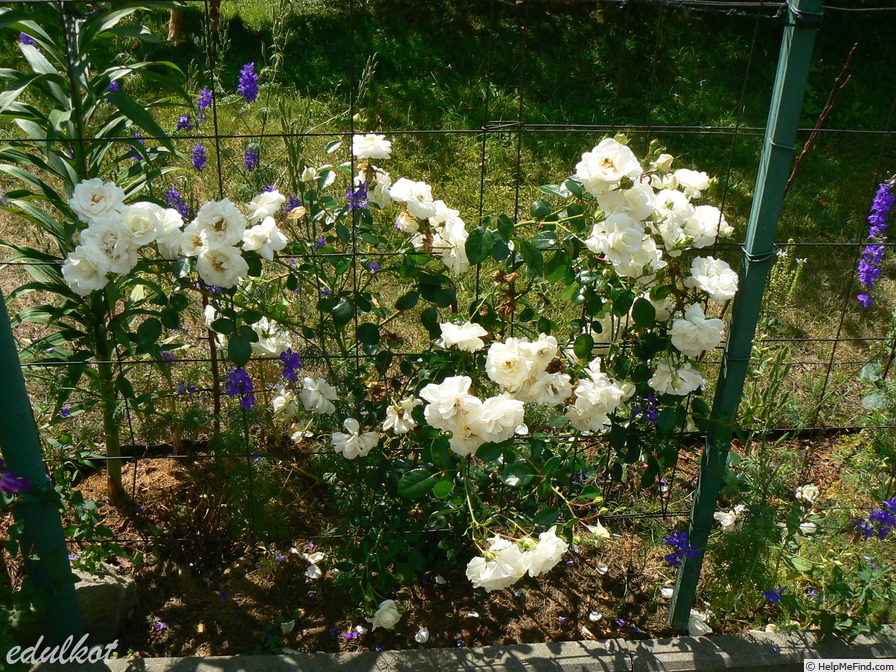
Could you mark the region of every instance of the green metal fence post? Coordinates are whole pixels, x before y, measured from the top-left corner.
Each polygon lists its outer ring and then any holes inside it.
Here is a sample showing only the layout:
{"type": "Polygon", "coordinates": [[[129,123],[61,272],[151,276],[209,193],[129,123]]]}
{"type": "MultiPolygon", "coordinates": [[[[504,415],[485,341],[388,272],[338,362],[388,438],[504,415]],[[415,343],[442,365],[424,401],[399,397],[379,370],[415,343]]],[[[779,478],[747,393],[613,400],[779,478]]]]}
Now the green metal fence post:
{"type": "Polygon", "coordinates": [[[7,467],[13,472],[29,481],[31,488],[13,508],[14,519],[24,522],[20,548],[25,559],[27,575],[41,596],[46,598],[38,614],[45,643],[53,645],[62,644],[70,634],[76,642],[84,630],[82,620],[53,484],[46,473],[42,459],[37,431],[3,295],[0,290],[0,387],[4,399],[0,407],[0,451],[7,467]]]}
{"type": "Polygon", "coordinates": [[[740,289],[734,301],[731,320],[712,411],[712,421],[707,433],[697,488],[693,500],[689,528],[689,540],[701,553],[695,557],[684,559],[679,570],[670,608],[670,627],[685,631],[695,598],[706,546],[729,452],[737,408],[742,394],[769,268],[776,254],[774,244],[786,183],[788,177],[815,38],[822,15],[822,0],[791,0],[782,42],[768,122],[746,237],[740,275],[740,289]]]}

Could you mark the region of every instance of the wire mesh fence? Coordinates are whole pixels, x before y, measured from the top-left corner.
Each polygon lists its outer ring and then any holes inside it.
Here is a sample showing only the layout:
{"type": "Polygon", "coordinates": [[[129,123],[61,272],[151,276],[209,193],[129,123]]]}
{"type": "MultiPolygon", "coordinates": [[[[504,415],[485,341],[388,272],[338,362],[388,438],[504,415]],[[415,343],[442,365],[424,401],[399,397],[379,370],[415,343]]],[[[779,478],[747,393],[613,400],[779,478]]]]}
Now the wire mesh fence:
{"type": "MultiPolygon", "coordinates": [[[[297,188],[296,151],[347,163],[351,176],[359,171],[344,142],[360,132],[377,131],[403,147],[402,171],[442,178],[444,192],[470,222],[506,212],[515,223],[525,220],[542,184],[559,182],[567,175],[551,173],[559,164],[571,171],[578,157],[604,136],[625,132],[632,146],[643,149],[656,137],[674,155],[687,157],[719,179],[712,196],[742,236],[748,211],[787,4],[766,2],[533,0],[412,3],[346,0],[336,3],[279,3],[285,29],[256,34],[241,13],[244,5],[191,0],[183,8],[187,21],[181,48],[191,56],[190,83],[216,90],[202,128],[154,137],[74,138],[76,143],[112,142],[115,151],[128,152],[170,140],[187,156],[199,142],[206,146],[207,167],[149,187],[157,198],[173,183],[189,195],[191,209],[205,198],[222,198],[275,182],[284,193],[297,188]],[[269,68],[252,126],[230,104],[238,67],[233,52],[250,53],[269,68]],[[260,151],[260,170],[243,168],[245,149],[260,151]],[[327,94],[327,110],[312,109],[320,92],[327,94]],[[336,139],[344,145],[327,155],[327,144],[336,139]],[[293,108],[280,105],[290,95],[298,101],[293,108]]],[[[764,416],[763,433],[811,437],[866,428],[857,373],[874,356],[892,357],[896,340],[886,324],[894,293],[891,261],[874,309],[858,306],[855,268],[865,240],[867,207],[875,188],[896,164],[892,122],[896,101],[889,68],[896,11],[864,2],[853,7],[827,6],[798,140],[813,143],[799,163],[782,216],[780,248],[790,261],[806,258],[790,285],[769,298],[757,349],[787,349],[780,396],[762,401],[763,377],[750,381],[754,418],[764,416]]],[[[132,455],[90,457],[130,463],[130,495],[138,502],[137,474],[157,460],[242,462],[250,512],[247,539],[256,539],[254,477],[262,459],[290,464],[293,454],[271,455],[253,446],[257,420],[221,391],[226,367],[213,334],[206,332],[197,309],[190,336],[196,342],[169,362],[130,356],[118,347],[110,360],[57,361],[50,352],[23,362],[38,389],[65,375],[59,369],[109,364],[147,389],[158,387],[157,404],[170,410],[153,418],[138,413],[129,397],[118,392],[122,427],[132,455]],[[188,453],[173,426],[195,405],[239,430],[228,446],[211,446],[212,428],[195,429],[193,438],[206,441],[188,453]]],[[[656,511],[607,515],[618,518],[685,517],[697,463],[691,459],[689,474],[672,473],[656,511]]],[[[325,256],[350,262],[348,291],[356,296],[371,261],[387,265],[390,254],[361,249],[359,230],[352,228],[344,251],[325,256]]],[[[352,347],[340,349],[325,340],[301,354],[306,368],[373,358],[356,338],[352,347]]],[[[395,323],[396,359],[420,355],[412,324],[395,323]]],[[[286,296],[298,325],[315,313],[315,296],[286,296]]],[[[479,265],[467,290],[477,298],[488,290],[494,269],[479,265]]],[[[718,371],[719,353],[709,353],[702,361],[710,386],[718,371]]],[[[734,245],[716,244],[711,253],[735,262],[741,240],[734,245]]],[[[10,261],[1,265],[12,287],[26,262],[10,261]]],[[[680,427],[682,445],[697,446],[701,435],[691,426],[680,427]]],[[[252,359],[261,380],[277,356],[252,359]]],[[[100,423],[86,402],[78,422],[85,426],[100,423]]],[[[192,300],[199,308],[218,298],[198,288],[192,300]]],[[[62,14],[82,12],[81,3],[63,2],[62,14]]],[[[514,335],[522,309],[511,311],[509,334],[514,335]]],[[[259,406],[268,406],[274,391],[259,390],[259,406]]],[[[71,459],[48,451],[49,467],[71,459]]],[[[283,257],[297,261],[322,254],[308,253],[283,257]]],[[[304,445],[304,455],[329,452],[304,445]]],[[[2,142],[21,139],[9,128],[2,142]]],[[[35,335],[20,327],[22,344],[35,335]]],[[[265,541],[278,540],[266,529],[265,541]]]]}

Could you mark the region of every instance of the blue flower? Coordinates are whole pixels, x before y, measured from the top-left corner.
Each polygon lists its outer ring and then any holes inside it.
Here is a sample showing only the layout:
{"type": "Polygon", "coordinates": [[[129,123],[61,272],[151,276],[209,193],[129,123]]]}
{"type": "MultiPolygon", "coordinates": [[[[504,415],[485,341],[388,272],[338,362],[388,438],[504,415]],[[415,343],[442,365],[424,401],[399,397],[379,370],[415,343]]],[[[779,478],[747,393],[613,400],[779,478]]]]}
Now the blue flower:
{"type": "Polygon", "coordinates": [[[251,103],[257,98],[258,90],[258,76],[255,72],[254,68],[255,66],[254,62],[250,62],[241,69],[238,80],[237,93],[243,97],[246,103],[251,103]]]}
{"type": "Polygon", "coordinates": [[[0,458],[0,491],[9,494],[14,494],[18,492],[30,490],[31,486],[28,480],[15,474],[6,467],[4,461],[0,458]]]}
{"type": "Polygon", "coordinates": [[[71,411],[67,404],[64,404],[60,409],[59,413],[62,418],[66,418],[70,417],[71,413],[71,411]]]}
{"type": "Polygon", "coordinates": [[[206,165],[206,151],[201,141],[192,148],[192,164],[198,171],[202,171],[206,165]]]}
{"type": "Polygon", "coordinates": [[[368,207],[368,196],[366,183],[361,183],[356,191],[352,192],[350,188],[346,190],[346,197],[348,201],[348,206],[351,211],[356,211],[368,207]]]}
{"type": "Polygon", "coordinates": [[[692,558],[697,556],[701,553],[690,543],[688,533],[685,529],[674,532],[663,538],[663,544],[669,546],[673,549],[672,553],[665,556],[668,566],[681,566],[683,559],[692,558]]]}
{"type": "Polygon", "coordinates": [[[279,357],[283,365],[282,377],[291,382],[296,382],[298,378],[298,370],[302,368],[300,353],[294,352],[290,348],[280,354],[279,357]]]}
{"type": "Polygon", "coordinates": [[[381,267],[379,263],[375,262],[370,262],[369,266],[369,270],[374,273],[380,270],[381,267]]]}
{"type": "Polygon", "coordinates": [[[200,93],[197,100],[198,104],[198,108],[200,111],[205,110],[208,106],[212,104],[213,98],[213,93],[208,86],[205,86],[200,93]]]}
{"type": "Polygon", "coordinates": [[[301,206],[301,202],[296,196],[291,196],[286,199],[284,206],[284,211],[288,212],[300,206],[301,206]]]}
{"type": "Polygon", "coordinates": [[[767,601],[773,604],[779,601],[783,596],[783,594],[786,589],[785,587],[778,587],[762,592],[767,601]]]}
{"type": "Polygon", "coordinates": [[[229,372],[228,379],[225,383],[225,391],[227,395],[231,397],[240,395],[240,404],[243,408],[250,409],[255,405],[256,401],[254,394],[254,386],[250,376],[243,368],[238,367],[229,372]]]}
{"type": "MultiPolygon", "coordinates": [[[[888,217],[896,197],[887,183],[881,183],[872,203],[871,211],[868,217],[869,229],[868,240],[881,239],[886,233],[888,217]]],[[[884,255],[884,247],[879,244],[873,243],[866,246],[862,252],[862,256],[857,269],[860,283],[870,291],[881,274],[880,266],[884,255]]],[[[873,300],[868,292],[863,292],[856,297],[862,307],[868,307],[873,304],[873,300]]]]}
{"type": "Polygon", "coordinates": [[[258,168],[259,160],[259,149],[255,146],[250,146],[245,150],[244,157],[244,166],[250,173],[258,168]]]}
{"type": "Polygon", "coordinates": [[[176,130],[193,130],[194,126],[191,122],[191,115],[187,113],[178,118],[176,126],[176,130]]]}
{"type": "Polygon", "coordinates": [[[182,197],[181,193],[174,186],[162,193],[167,206],[175,210],[184,218],[188,218],[188,208],[182,197]]]}
{"type": "Polygon", "coordinates": [[[24,45],[37,45],[36,41],[28,35],[20,31],[19,38],[19,42],[24,45]]]}

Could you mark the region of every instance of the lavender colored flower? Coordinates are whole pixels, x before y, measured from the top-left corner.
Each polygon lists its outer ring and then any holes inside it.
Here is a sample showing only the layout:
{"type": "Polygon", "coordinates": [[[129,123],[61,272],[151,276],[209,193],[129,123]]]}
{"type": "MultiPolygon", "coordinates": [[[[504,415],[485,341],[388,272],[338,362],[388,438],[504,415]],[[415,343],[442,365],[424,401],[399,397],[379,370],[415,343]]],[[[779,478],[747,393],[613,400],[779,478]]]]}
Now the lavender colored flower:
{"type": "Polygon", "coordinates": [[[213,100],[213,91],[208,88],[210,87],[206,86],[200,91],[200,93],[197,100],[198,104],[198,108],[200,111],[205,110],[208,106],[212,104],[213,100]]]}
{"type": "Polygon", "coordinates": [[[59,413],[62,418],[66,418],[70,417],[71,413],[70,407],[66,404],[60,408],[60,409],[59,413]]]}
{"type": "Polygon", "coordinates": [[[198,171],[202,171],[206,165],[207,158],[206,157],[206,150],[202,144],[202,142],[198,142],[192,149],[192,164],[198,171]]]}
{"type": "Polygon", "coordinates": [[[6,467],[4,461],[0,458],[0,491],[9,494],[14,494],[18,492],[30,490],[31,486],[28,480],[15,474],[6,467]]]}
{"type": "Polygon", "coordinates": [[[279,356],[283,366],[282,376],[286,380],[292,382],[297,382],[298,378],[298,370],[302,368],[300,353],[294,352],[289,347],[286,351],[282,352],[279,356]]]}
{"type": "Polygon", "coordinates": [[[243,368],[238,367],[229,372],[228,379],[225,383],[225,391],[227,395],[231,397],[240,395],[240,405],[244,408],[249,409],[253,407],[256,402],[255,395],[253,394],[254,386],[250,376],[243,368]]]}
{"type": "Polygon", "coordinates": [[[163,622],[156,619],[153,624],[153,628],[152,629],[157,632],[160,631],[167,629],[168,626],[163,622]]]}
{"type": "Polygon", "coordinates": [[[120,83],[116,81],[114,81],[109,84],[107,91],[108,93],[112,93],[117,92],[120,88],[120,83]]]}
{"type": "Polygon", "coordinates": [[[862,535],[866,539],[875,536],[881,539],[886,538],[892,531],[896,530],[896,497],[889,500],[882,500],[883,507],[875,507],[873,511],[867,519],[853,519],[856,528],[862,535]]]}
{"type": "Polygon", "coordinates": [[[243,97],[246,103],[251,103],[257,98],[258,90],[258,76],[254,69],[255,65],[254,62],[250,62],[241,69],[238,80],[237,93],[243,97]]]}
{"type": "Polygon", "coordinates": [[[330,297],[332,294],[331,290],[327,288],[325,288],[320,290],[320,292],[319,292],[321,296],[330,297]]]}
{"type": "Polygon", "coordinates": [[[259,149],[255,146],[250,146],[245,150],[244,157],[244,166],[250,173],[258,168],[259,160],[259,149]]]}
{"type": "Polygon", "coordinates": [[[765,597],[767,601],[773,604],[777,602],[782,598],[786,588],[782,587],[773,588],[763,592],[763,596],[765,597]]]}
{"type": "MultiPolygon", "coordinates": [[[[881,183],[873,200],[868,220],[870,224],[868,238],[870,240],[879,240],[886,234],[888,217],[896,197],[887,183],[881,183]]],[[[882,245],[872,242],[863,249],[857,270],[860,283],[870,291],[881,274],[881,265],[884,254],[884,249],[882,245]]],[[[868,307],[874,303],[868,291],[858,294],[857,299],[863,307],[868,307]]]]}
{"type": "MultiPolygon", "coordinates": [[[[137,148],[135,147],[133,151],[128,158],[137,161],[141,160],[145,158],[137,148]]],[[[145,140],[140,133],[135,133],[134,138],[139,144],[145,146],[145,140]]]]}
{"type": "Polygon", "coordinates": [[[184,218],[188,218],[188,207],[179,191],[174,187],[172,187],[163,193],[166,205],[175,210],[184,218]]]}
{"type": "Polygon", "coordinates": [[[350,210],[355,211],[368,207],[368,196],[366,183],[361,183],[358,187],[356,191],[352,192],[350,188],[346,190],[346,197],[348,201],[348,206],[350,210]]]}
{"type": "Polygon", "coordinates": [[[665,556],[668,566],[680,566],[683,560],[697,556],[701,553],[690,543],[688,533],[685,529],[674,532],[663,538],[663,544],[671,547],[673,551],[665,556]]]}
{"type": "Polygon", "coordinates": [[[659,410],[657,404],[657,398],[653,395],[648,395],[641,399],[642,403],[633,405],[631,419],[632,422],[641,417],[649,424],[655,424],[658,422],[659,410]]]}
{"type": "Polygon", "coordinates": [[[177,395],[182,396],[194,393],[198,391],[198,387],[195,383],[191,382],[186,382],[182,381],[178,383],[177,390],[177,395]]]}
{"type": "Polygon", "coordinates": [[[286,199],[284,206],[284,211],[288,212],[300,206],[301,206],[301,201],[295,196],[291,196],[286,199]]]}
{"type": "Polygon", "coordinates": [[[316,249],[319,249],[323,247],[327,244],[326,238],[323,236],[319,237],[321,238],[316,239],[315,244],[316,249]]]}
{"type": "Polygon", "coordinates": [[[24,45],[37,45],[36,41],[24,32],[20,32],[19,37],[19,42],[24,45]]]}
{"type": "Polygon", "coordinates": [[[173,352],[169,350],[162,350],[161,353],[161,357],[164,364],[169,366],[174,363],[176,358],[173,352]]]}
{"type": "Polygon", "coordinates": [[[177,130],[193,130],[194,126],[191,122],[191,115],[187,113],[181,116],[180,116],[177,122],[176,127],[177,130]]]}
{"type": "Polygon", "coordinates": [[[369,266],[369,270],[374,273],[378,272],[381,268],[380,264],[376,262],[370,262],[369,266]]]}

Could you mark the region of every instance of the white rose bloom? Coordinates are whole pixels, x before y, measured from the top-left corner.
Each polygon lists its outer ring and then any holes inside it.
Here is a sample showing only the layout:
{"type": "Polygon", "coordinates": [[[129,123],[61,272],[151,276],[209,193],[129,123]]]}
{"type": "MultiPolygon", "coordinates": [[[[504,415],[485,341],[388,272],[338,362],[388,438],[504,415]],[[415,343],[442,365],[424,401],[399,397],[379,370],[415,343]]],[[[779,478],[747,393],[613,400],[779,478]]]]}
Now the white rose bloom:
{"type": "Polygon", "coordinates": [[[257,195],[248,205],[249,212],[248,219],[250,223],[256,223],[277,213],[286,201],[286,197],[276,189],[269,192],[263,192],[257,195]]]}
{"type": "Polygon", "coordinates": [[[808,535],[816,533],[818,529],[818,525],[813,522],[809,521],[803,521],[799,526],[800,532],[804,535],[808,535]]]}
{"type": "Polygon", "coordinates": [[[796,498],[809,504],[814,504],[820,493],[819,489],[813,484],[807,484],[798,487],[796,491],[796,498]]]}
{"type": "Polygon", "coordinates": [[[728,532],[734,529],[736,524],[737,518],[732,512],[721,512],[715,512],[713,518],[720,523],[723,532],[728,532]]]}
{"type": "Polygon", "coordinates": [[[273,261],[275,251],[282,251],[287,246],[287,239],[272,217],[266,217],[262,222],[244,231],[242,239],[244,249],[257,251],[263,257],[269,261],[273,261]]]}
{"type": "Polygon", "coordinates": [[[575,428],[581,431],[600,431],[606,426],[610,424],[609,414],[614,413],[629,395],[629,391],[625,389],[616,381],[609,378],[606,374],[595,371],[593,365],[600,360],[595,360],[589,368],[590,379],[580,380],[574,392],[576,399],[574,405],[569,408],[566,414],[575,428]]]}
{"type": "Polygon", "coordinates": [[[287,422],[296,417],[298,410],[296,395],[291,390],[281,387],[276,395],[272,398],[272,408],[274,415],[283,417],[287,422]]]}
{"type": "Polygon", "coordinates": [[[666,173],[671,170],[671,165],[675,158],[671,154],[663,153],[658,156],[656,160],[652,162],[652,166],[657,172],[666,173]]]}
{"type": "Polygon", "coordinates": [[[647,182],[638,182],[629,189],[623,190],[615,189],[596,196],[600,208],[607,214],[624,213],[638,221],[643,221],[649,218],[656,212],[656,200],[654,191],[647,182]]]}
{"type": "Polygon", "coordinates": [[[315,168],[309,166],[304,169],[301,175],[302,182],[306,183],[310,183],[315,181],[318,177],[319,173],[315,168]]]}
{"type": "Polygon", "coordinates": [[[404,434],[409,432],[416,427],[416,422],[412,416],[413,409],[422,404],[421,400],[413,397],[409,397],[401,401],[397,404],[393,404],[388,407],[386,413],[386,419],[383,426],[383,430],[387,431],[391,429],[397,434],[404,434]]]}
{"type": "Polygon", "coordinates": [[[455,274],[465,273],[469,266],[469,261],[466,254],[465,245],[468,235],[463,221],[458,215],[458,211],[446,207],[442,201],[436,201],[436,215],[429,220],[434,232],[432,243],[432,250],[441,256],[443,263],[455,274]]]}
{"type": "Polygon", "coordinates": [[[379,438],[378,433],[373,431],[361,433],[359,421],[353,418],[348,418],[343,422],[347,433],[337,432],[332,435],[331,444],[334,448],[334,452],[341,452],[345,458],[352,460],[360,456],[365,456],[377,445],[379,438]]]}
{"type": "Polygon", "coordinates": [[[102,289],[108,282],[107,275],[110,271],[108,257],[100,252],[95,248],[81,245],[68,255],[63,264],[62,269],[63,277],[72,290],[81,296],[85,296],[96,290],[102,289]]]}
{"type": "Polygon", "coordinates": [[[524,417],[524,402],[511,398],[505,394],[486,399],[482,404],[478,417],[471,425],[473,430],[486,442],[500,443],[513,437],[517,426],[523,423],[524,417]]]}
{"type": "Polygon", "coordinates": [[[700,172],[688,169],[678,169],[673,174],[679,185],[688,196],[695,199],[700,197],[702,192],[709,188],[710,182],[708,175],[704,172],[700,172]]]}
{"type": "Polygon", "coordinates": [[[107,258],[110,271],[117,274],[124,275],[130,272],[136,265],[138,261],[138,249],[132,237],[124,225],[122,217],[118,212],[110,216],[98,217],[80,234],[81,245],[87,248],[92,248],[96,250],[107,258]]]}
{"type": "Polygon", "coordinates": [[[219,315],[214,306],[209,304],[204,307],[204,323],[207,329],[211,330],[213,322],[218,319],[219,315]]]}
{"type": "Polygon", "coordinates": [[[527,354],[530,359],[534,362],[534,368],[544,370],[556,356],[559,349],[558,343],[555,337],[543,334],[539,334],[538,339],[533,342],[521,341],[519,345],[520,349],[527,354]]]}
{"type": "Polygon", "coordinates": [[[474,396],[468,396],[461,401],[459,414],[455,417],[447,431],[451,432],[449,439],[449,446],[452,451],[462,457],[472,454],[485,442],[477,431],[479,417],[482,407],[482,402],[474,396]]]}
{"type": "Polygon", "coordinates": [[[420,397],[430,403],[424,410],[425,417],[428,424],[439,429],[450,431],[448,424],[460,413],[463,402],[466,398],[472,396],[468,392],[473,380],[466,376],[454,376],[445,378],[444,382],[437,384],[428,384],[420,392],[420,397]]]}
{"type": "Polygon", "coordinates": [[[431,187],[424,182],[415,182],[405,178],[401,178],[390,187],[389,194],[392,199],[404,203],[409,215],[418,219],[428,219],[436,214],[436,206],[433,200],[431,187]]]}
{"type": "Polygon", "coordinates": [[[677,367],[670,359],[657,361],[657,367],[653,375],[648,382],[651,388],[661,394],[668,394],[684,396],[700,388],[706,382],[688,361],[677,367]]]}
{"type": "Polygon", "coordinates": [[[549,571],[558,564],[562,556],[568,549],[568,544],[556,535],[556,526],[552,526],[548,532],[540,533],[538,542],[534,549],[524,552],[524,558],[529,575],[534,578],[549,571]]]}
{"type": "Polygon", "coordinates": [[[424,643],[428,642],[430,638],[430,633],[427,627],[421,627],[417,632],[414,637],[415,641],[419,643],[424,643]]]}
{"type": "Polygon", "coordinates": [[[525,392],[524,401],[530,401],[544,405],[555,405],[565,402],[572,392],[571,379],[568,374],[559,372],[551,373],[543,372],[531,382],[525,392]]]}
{"type": "Polygon", "coordinates": [[[107,216],[113,213],[121,213],[125,207],[123,201],[125,195],[123,190],[112,182],[103,183],[101,179],[96,178],[80,182],[74,188],[69,204],[80,219],[89,225],[97,217],[107,216]]]}
{"type": "Polygon", "coordinates": [[[312,379],[306,376],[303,380],[303,388],[299,394],[299,398],[302,403],[305,410],[321,414],[331,414],[335,412],[335,407],[333,403],[339,400],[336,390],[323,379],[312,379]]]}
{"type": "Polygon", "coordinates": [[[668,297],[656,300],[648,298],[650,296],[643,296],[654,306],[656,313],[656,321],[660,323],[666,323],[671,319],[675,305],[675,301],[668,297]]]}
{"type": "Polygon", "coordinates": [[[261,356],[278,356],[292,347],[292,341],[290,333],[281,327],[280,325],[266,317],[262,317],[259,321],[251,325],[251,327],[259,337],[258,341],[252,343],[252,350],[253,354],[261,356]]]}
{"type": "Polygon", "coordinates": [[[655,272],[667,266],[667,262],[662,260],[662,252],[651,237],[646,236],[643,240],[641,249],[629,259],[614,266],[618,275],[636,279],[642,286],[649,285],[655,278],[655,272]]]}
{"type": "MultiPolygon", "coordinates": [[[[373,175],[371,180],[367,184],[368,201],[373,203],[382,208],[392,201],[389,191],[392,185],[390,174],[377,167],[372,166],[373,175]]],[[[355,178],[354,183],[356,187],[365,182],[367,178],[366,172],[362,169],[355,178]]],[[[416,227],[417,221],[411,218],[416,227]]]]}
{"type": "Polygon", "coordinates": [[[696,609],[691,609],[688,624],[688,634],[691,636],[702,636],[712,634],[712,629],[708,624],[708,619],[711,615],[710,613],[704,614],[696,609]]]}
{"type": "Polygon", "coordinates": [[[593,253],[602,255],[611,261],[614,265],[629,263],[633,255],[642,250],[644,237],[644,228],[642,224],[625,213],[614,213],[603,221],[595,223],[590,236],[585,242],[587,246],[593,253]]]}
{"type": "Polygon", "coordinates": [[[483,557],[475,557],[467,564],[466,575],[475,588],[483,587],[488,592],[505,588],[511,585],[524,575],[527,569],[522,553],[516,543],[501,538],[496,536],[490,540],[490,545],[483,557]]]}
{"type": "Polygon", "coordinates": [[[199,232],[203,234],[209,246],[237,245],[241,240],[246,227],[246,219],[229,199],[218,201],[211,201],[204,204],[200,209],[194,221],[199,232]]]}
{"type": "MultiPolygon", "coordinates": [[[[404,211],[396,217],[395,228],[405,233],[416,234],[419,232],[419,223],[417,219],[409,215],[406,210],[404,211]]],[[[422,240],[419,241],[419,248],[416,235],[412,242],[417,250],[422,249],[422,240]]]]}
{"type": "Polygon", "coordinates": [[[164,209],[155,203],[147,202],[139,202],[125,208],[123,215],[123,224],[125,229],[131,236],[134,242],[138,247],[156,242],[164,209]]]}
{"type": "Polygon", "coordinates": [[[701,205],[694,208],[694,214],[686,220],[683,229],[684,233],[692,239],[690,244],[694,248],[703,248],[714,244],[719,236],[728,237],[733,234],[733,229],[727,222],[719,209],[710,205],[701,205]]]}
{"type": "Polygon", "coordinates": [[[195,221],[188,224],[183,230],[180,237],[180,249],[183,255],[189,257],[197,256],[209,247],[206,236],[195,221]]]}
{"type": "Polygon", "coordinates": [[[354,135],[352,139],[352,152],[354,157],[361,160],[372,159],[389,159],[391,156],[391,142],[385,139],[385,135],[367,134],[362,135],[354,135]]]}
{"type": "Polygon", "coordinates": [[[456,325],[452,323],[444,323],[440,324],[442,339],[445,348],[449,348],[456,345],[460,350],[468,352],[474,352],[486,347],[482,337],[487,335],[488,333],[481,325],[469,322],[466,322],[462,325],[456,325]]]}
{"type": "Polygon", "coordinates": [[[485,367],[488,377],[494,382],[512,392],[519,390],[528,380],[536,365],[535,361],[529,353],[520,347],[520,340],[510,337],[504,342],[493,343],[488,350],[485,367]]]}
{"type": "Polygon", "coordinates": [[[686,287],[695,287],[707,293],[714,302],[721,304],[735,297],[738,287],[738,276],[726,262],[714,258],[710,257],[698,257],[693,260],[690,270],[691,276],[683,280],[686,287]]]}
{"type": "Polygon", "coordinates": [[[642,171],[639,162],[630,148],[610,138],[601,141],[591,152],[587,152],[582,155],[582,160],[577,164],[575,177],[580,181],[589,192],[595,195],[605,192],[618,185],[623,178],[637,180],[642,171]]]}
{"type": "Polygon", "coordinates": [[[172,208],[166,208],[161,212],[157,238],[156,241],[159,252],[164,259],[173,260],[179,257],[181,253],[183,218],[177,211],[172,208]]]}
{"type": "Polygon", "coordinates": [[[200,252],[197,258],[197,270],[201,278],[206,284],[223,288],[235,287],[241,279],[247,277],[249,270],[248,264],[242,256],[239,249],[230,245],[210,247],[200,252]]]}
{"type": "Polygon", "coordinates": [[[706,351],[716,347],[721,342],[724,323],[719,319],[713,318],[707,319],[700,305],[695,303],[686,309],[683,319],[675,319],[669,332],[673,346],[686,356],[697,357],[706,351]]]}
{"type": "Polygon", "coordinates": [[[392,599],[381,602],[373,617],[367,619],[371,624],[371,631],[375,630],[379,627],[387,629],[393,629],[400,619],[401,615],[396,603],[392,599]]]}

